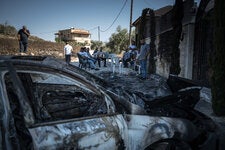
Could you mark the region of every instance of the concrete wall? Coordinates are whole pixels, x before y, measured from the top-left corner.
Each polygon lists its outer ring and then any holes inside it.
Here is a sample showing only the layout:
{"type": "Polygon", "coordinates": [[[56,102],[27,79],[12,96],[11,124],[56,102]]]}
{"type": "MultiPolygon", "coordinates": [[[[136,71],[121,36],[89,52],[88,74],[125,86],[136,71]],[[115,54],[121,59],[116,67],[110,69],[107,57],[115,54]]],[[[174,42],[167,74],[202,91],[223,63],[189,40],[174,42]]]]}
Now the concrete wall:
{"type": "MultiPolygon", "coordinates": [[[[181,77],[192,79],[193,63],[194,40],[194,34],[196,10],[196,4],[193,0],[189,0],[184,2],[184,14],[181,40],[180,41],[180,63],[181,71],[179,75],[181,77]]],[[[171,40],[173,37],[172,27],[170,22],[172,13],[171,11],[158,18],[157,17],[156,28],[157,33],[156,31],[157,36],[156,41],[157,58],[156,65],[156,73],[161,75],[165,77],[168,77],[169,73],[170,63],[171,43],[172,45],[171,40]]]]}
{"type": "Polygon", "coordinates": [[[158,74],[162,76],[167,78],[169,75],[169,71],[170,63],[163,59],[159,60],[161,59],[157,58],[156,65],[156,74],[158,74]]]}
{"type": "MultiPolygon", "coordinates": [[[[193,59],[194,41],[194,24],[192,23],[190,24],[184,25],[183,28],[182,37],[180,43],[180,60],[181,72],[179,75],[180,77],[184,77],[190,79],[192,79],[192,73],[193,59]]],[[[170,62],[166,59],[165,58],[160,56],[158,51],[157,52],[158,52],[156,64],[156,73],[161,75],[165,77],[168,77],[169,73],[170,62]]],[[[156,41],[156,49],[158,50],[159,42],[159,36],[158,34],[156,41]]],[[[164,50],[167,51],[167,49],[164,50]]]]}
{"type": "Polygon", "coordinates": [[[194,24],[189,24],[184,26],[183,27],[183,39],[181,43],[180,44],[180,59],[181,73],[178,75],[185,78],[192,79],[193,56],[194,44],[194,24]]]}

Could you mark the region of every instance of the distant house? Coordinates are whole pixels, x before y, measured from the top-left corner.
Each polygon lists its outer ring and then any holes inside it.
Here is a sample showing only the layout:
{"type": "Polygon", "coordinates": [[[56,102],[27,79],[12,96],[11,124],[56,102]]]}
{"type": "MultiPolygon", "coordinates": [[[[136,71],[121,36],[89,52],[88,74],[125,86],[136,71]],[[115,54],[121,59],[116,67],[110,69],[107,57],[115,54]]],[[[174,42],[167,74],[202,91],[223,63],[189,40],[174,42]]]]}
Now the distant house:
{"type": "Polygon", "coordinates": [[[91,44],[91,40],[89,31],[81,29],[70,28],[70,29],[61,30],[57,31],[59,32],[54,34],[59,38],[60,41],[76,41],[78,43],[84,43],[85,45],[89,45],[91,44]]]}

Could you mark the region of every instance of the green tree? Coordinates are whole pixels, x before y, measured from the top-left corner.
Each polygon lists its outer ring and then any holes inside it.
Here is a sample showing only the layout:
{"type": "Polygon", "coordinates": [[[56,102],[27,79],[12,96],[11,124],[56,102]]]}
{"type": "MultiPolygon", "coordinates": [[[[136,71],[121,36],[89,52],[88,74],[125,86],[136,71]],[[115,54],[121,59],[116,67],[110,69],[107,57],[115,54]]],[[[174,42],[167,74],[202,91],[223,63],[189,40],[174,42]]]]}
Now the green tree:
{"type": "Polygon", "coordinates": [[[118,26],[115,33],[113,33],[109,39],[109,41],[106,45],[111,51],[112,52],[116,53],[120,53],[127,48],[128,48],[129,37],[128,30],[126,29],[122,29],[121,26],[118,26]]]}
{"type": "Polygon", "coordinates": [[[95,49],[103,46],[103,42],[102,41],[98,41],[92,40],[91,43],[91,49],[95,49]]]}
{"type": "Polygon", "coordinates": [[[59,43],[62,42],[60,38],[59,37],[55,37],[55,42],[59,43]]]}
{"type": "Polygon", "coordinates": [[[16,31],[15,27],[11,26],[6,23],[3,25],[4,24],[0,24],[0,34],[12,36],[15,36],[17,33],[17,29],[16,31]]]}
{"type": "Polygon", "coordinates": [[[212,106],[215,114],[221,116],[225,116],[225,73],[224,69],[225,63],[225,45],[224,47],[225,39],[225,19],[224,21],[225,15],[224,9],[225,7],[225,1],[223,0],[216,0],[215,2],[214,11],[215,15],[214,19],[215,19],[214,41],[214,45],[215,47],[213,60],[212,65],[213,74],[212,77],[212,106]]]}

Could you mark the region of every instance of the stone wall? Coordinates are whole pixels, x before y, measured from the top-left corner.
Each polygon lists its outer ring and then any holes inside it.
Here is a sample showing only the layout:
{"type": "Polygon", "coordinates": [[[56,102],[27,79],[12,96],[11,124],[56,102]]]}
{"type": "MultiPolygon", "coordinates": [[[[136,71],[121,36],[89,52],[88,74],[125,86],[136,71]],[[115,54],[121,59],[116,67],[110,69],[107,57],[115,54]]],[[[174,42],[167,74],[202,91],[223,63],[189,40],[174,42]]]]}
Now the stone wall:
{"type": "MultiPolygon", "coordinates": [[[[184,14],[182,31],[182,35],[180,39],[180,63],[181,71],[179,75],[179,76],[184,77],[190,79],[192,79],[193,58],[194,40],[194,24],[196,12],[195,10],[196,8],[195,4],[193,0],[188,0],[184,2],[184,14]]],[[[155,23],[161,25],[157,27],[161,29],[156,29],[157,33],[156,44],[157,54],[156,69],[156,73],[168,78],[171,59],[172,47],[173,32],[171,22],[171,11],[162,16],[160,19],[156,19],[161,22],[159,22],[155,23]]]]}

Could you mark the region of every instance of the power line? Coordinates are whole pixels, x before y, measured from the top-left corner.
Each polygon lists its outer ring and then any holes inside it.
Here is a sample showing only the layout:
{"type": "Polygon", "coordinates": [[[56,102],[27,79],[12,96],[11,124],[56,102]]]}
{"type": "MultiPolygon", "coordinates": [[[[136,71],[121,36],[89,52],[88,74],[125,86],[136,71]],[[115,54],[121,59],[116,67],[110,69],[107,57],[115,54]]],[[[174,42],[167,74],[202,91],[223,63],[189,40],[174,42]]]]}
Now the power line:
{"type": "Polygon", "coordinates": [[[40,34],[41,35],[46,34],[55,33],[59,31],[51,31],[47,32],[36,32],[31,34],[40,34]]]}
{"type": "Polygon", "coordinates": [[[148,5],[151,6],[151,4],[146,0],[143,1],[148,5]]]}
{"type": "Polygon", "coordinates": [[[90,29],[89,30],[89,31],[94,30],[98,28],[98,26],[94,27],[90,29]]]}
{"type": "Polygon", "coordinates": [[[133,0],[131,0],[130,11],[130,18],[129,31],[129,42],[128,47],[131,43],[131,35],[132,21],[133,7],[133,0]]]}
{"type": "MultiPolygon", "coordinates": [[[[89,30],[89,31],[93,30],[98,29],[98,35],[99,41],[100,39],[100,33],[99,32],[105,32],[111,28],[119,17],[125,6],[126,6],[127,0],[125,0],[125,1],[121,9],[116,17],[112,23],[108,28],[104,30],[100,30],[100,26],[94,27],[90,29],[89,30]]],[[[35,34],[41,34],[41,35],[55,32],[59,32],[57,31],[49,31],[51,32],[46,32],[32,33],[35,34]]]]}
{"type": "Polygon", "coordinates": [[[104,30],[100,30],[101,32],[105,32],[111,28],[116,21],[120,15],[125,6],[127,2],[127,0],[125,0],[125,1],[120,11],[112,23],[108,28],[104,30]]]}

